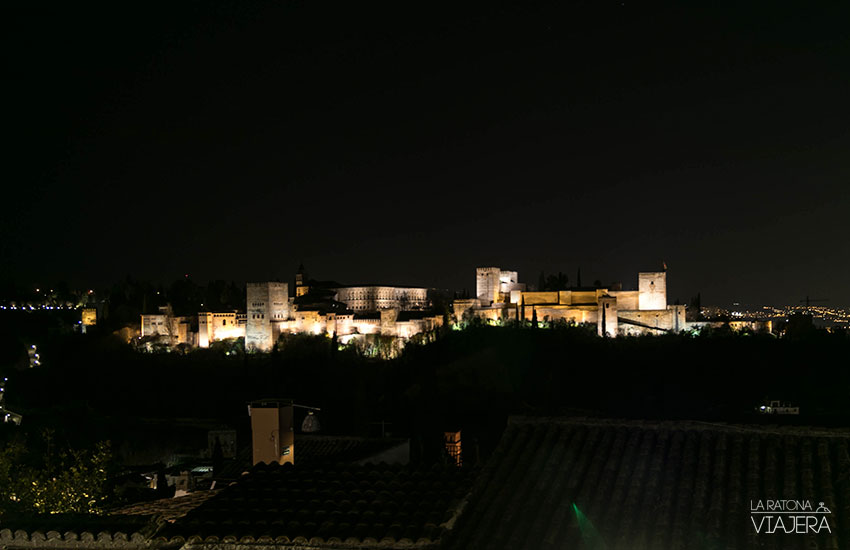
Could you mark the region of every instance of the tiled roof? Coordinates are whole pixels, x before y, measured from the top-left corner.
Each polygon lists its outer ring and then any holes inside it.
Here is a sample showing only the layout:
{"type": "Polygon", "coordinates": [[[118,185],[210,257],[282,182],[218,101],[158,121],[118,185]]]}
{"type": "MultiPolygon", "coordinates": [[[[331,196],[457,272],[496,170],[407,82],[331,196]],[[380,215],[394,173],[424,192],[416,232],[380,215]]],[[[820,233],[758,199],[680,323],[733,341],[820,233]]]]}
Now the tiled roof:
{"type": "Polygon", "coordinates": [[[167,521],[173,521],[184,516],[190,511],[208,500],[220,492],[220,490],[214,490],[212,491],[196,491],[180,497],[158,499],[151,501],[137,503],[116,509],[110,512],[111,515],[158,516],[167,521]]]}
{"type": "Polygon", "coordinates": [[[368,438],[333,436],[298,434],[295,438],[295,460],[297,465],[308,464],[315,464],[321,462],[354,462],[368,458],[405,442],[403,439],[378,438],[368,438]]]}
{"type": "MultiPolygon", "coordinates": [[[[315,465],[319,463],[347,463],[364,462],[371,457],[402,444],[408,440],[392,438],[368,438],[344,436],[333,436],[313,434],[295,434],[295,455],[296,463],[300,466],[315,465]]],[[[243,472],[251,470],[252,455],[251,448],[247,447],[241,450],[233,460],[227,461],[221,473],[215,477],[220,481],[239,479],[243,472]]]]}
{"type": "Polygon", "coordinates": [[[261,543],[283,547],[294,546],[364,548],[435,547],[447,527],[453,524],[459,506],[471,486],[471,473],[449,465],[426,469],[382,464],[359,466],[340,465],[323,467],[280,465],[256,465],[249,474],[173,524],[165,526],[157,536],[161,542],[182,539],[199,547],[220,542],[261,543]]]}
{"type": "Polygon", "coordinates": [[[230,460],[226,460],[222,469],[215,477],[216,480],[225,482],[239,478],[243,473],[250,470],[252,461],[252,448],[246,447],[237,452],[236,456],[230,460]]]}
{"type": "Polygon", "coordinates": [[[455,529],[444,540],[445,549],[594,549],[601,539],[607,549],[776,548],[850,548],[850,433],[843,431],[748,427],[676,422],[654,423],[577,419],[511,419],[495,453],[480,476],[455,529]],[[832,533],[808,534],[756,534],[750,516],[751,500],[808,499],[816,508],[821,500],[832,512],[829,519],[832,533]]]}
{"type": "MultiPolygon", "coordinates": [[[[371,438],[310,434],[295,434],[295,461],[300,466],[315,465],[319,463],[336,463],[340,462],[353,463],[366,462],[370,457],[379,456],[382,452],[387,451],[402,444],[408,440],[391,438],[371,438]]],[[[221,472],[215,477],[219,482],[239,479],[243,472],[251,470],[251,448],[247,447],[239,451],[234,459],[226,462],[221,472]]]]}
{"type": "Polygon", "coordinates": [[[88,550],[97,549],[149,550],[160,546],[150,544],[147,537],[137,532],[128,535],[122,532],[112,532],[101,531],[96,533],[85,531],[79,534],[73,531],[61,532],[53,530],[46,532],[3,529],[0,532],[0,548],[7,549],[84,549],[88,550]]]}
{"type": "Polygon", "coordinates": [[[147,518],[99,516],[72,514],[57,515],[13,516],[4,515],[0,527],[0,548],[84,548],[89,549],[110,548],[137,549],[150,548],[149,539],[157,527],[147,518]]]}

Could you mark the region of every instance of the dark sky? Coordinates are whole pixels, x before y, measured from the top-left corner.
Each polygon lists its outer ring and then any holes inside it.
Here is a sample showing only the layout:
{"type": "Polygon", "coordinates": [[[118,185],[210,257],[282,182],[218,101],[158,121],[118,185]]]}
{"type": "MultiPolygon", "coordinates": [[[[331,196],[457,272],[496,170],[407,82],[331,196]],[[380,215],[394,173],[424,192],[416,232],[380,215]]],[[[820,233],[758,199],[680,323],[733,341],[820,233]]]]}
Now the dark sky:
{"type": "Polygon", "coordinates": [[[302,260],[312,276],[348,282],[388,282],[472,289],[477,264],[517,269],[523,281],[535,283],[540,270],[573,274],[581,266],[583,280],[622,281],[627,288],[636,286],[636,272],[668,265],[670,300],[702,293],[703,304],[796,302],[807,295],[850,306],[850,10],[845,3],[785,3],[719,8],[711,3],[682,2],[678,7],[627,2],[545,3],[532,8],[493,3],[477,10],[424,3],[280,2],[78,3],[61,8],[31,3],[3,7],[4,125],[6,137],[0,247],[3,277],[20,283],[63,279],[80,286],[99,286],[127,276],[169,281],[189,272],[195,279],[288,280],[302,260]]]}

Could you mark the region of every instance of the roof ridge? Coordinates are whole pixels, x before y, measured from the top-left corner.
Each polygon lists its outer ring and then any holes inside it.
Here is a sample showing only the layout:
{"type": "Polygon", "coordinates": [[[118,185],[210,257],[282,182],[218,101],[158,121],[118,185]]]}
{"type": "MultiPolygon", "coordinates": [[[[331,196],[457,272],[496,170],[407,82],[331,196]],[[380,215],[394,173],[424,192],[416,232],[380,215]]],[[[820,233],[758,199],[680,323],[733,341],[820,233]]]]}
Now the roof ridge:
{"type": "Polygon", "coordinates": [[[695,429],[701,428],[705,429],[712,428],[726,431],[783,435],[794,435],[845,438],[850,438],[850,434],[846,428],[835,428],[808,426],[762,426],[755,424],[740,424],[691,420],[655,420],[612,418],[582,417],[565,417],[553,416],[539,417],[521,415],[508,417],[508,425],[573,425],[596,426],[622,426],[648,429],[677,427],[695,429]]]}

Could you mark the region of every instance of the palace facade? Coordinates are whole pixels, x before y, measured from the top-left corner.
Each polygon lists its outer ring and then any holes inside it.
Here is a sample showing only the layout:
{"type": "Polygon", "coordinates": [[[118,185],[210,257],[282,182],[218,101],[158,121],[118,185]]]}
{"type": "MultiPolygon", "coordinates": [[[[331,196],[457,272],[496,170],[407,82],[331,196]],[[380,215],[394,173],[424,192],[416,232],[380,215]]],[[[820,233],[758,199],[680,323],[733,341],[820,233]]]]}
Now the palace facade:
{"type": "MultiPolygon", "coordinates": [[[[309,280],[301,266],[296,276],[293,296],[287,282],[250,282],[246,288],[246,306],[244,311],[199,312],[196,320],[190,317],[175,317],[169,308],[162,308],[158,314],[141,316],[141,336],[165,336],[169,343],[205,347],[216,341],[244,337],[246,351],[270,351],[281,335],[305,333],[335,337],[342,343],[374,334],[406,340],[416,335],[432,331],[444,325],[444,313],[431,310],[428,288],[387,285],[341,285],[332,281],[309,280]]],[[[576,286],[559,290],[530,290],[519,279],[517,272],[496,267],[478,267],[476,271],[476,298],[454,299],[448,321],[459,327],[476,318],[491,325],[520,321],[547,325],[560,322],[595,325],[599,336],[610,337],[678,332],[688,329],[684,306],[667,304],[667,270],[637,273],[637,289],[625,290],[619,285],[576,286]]]]}

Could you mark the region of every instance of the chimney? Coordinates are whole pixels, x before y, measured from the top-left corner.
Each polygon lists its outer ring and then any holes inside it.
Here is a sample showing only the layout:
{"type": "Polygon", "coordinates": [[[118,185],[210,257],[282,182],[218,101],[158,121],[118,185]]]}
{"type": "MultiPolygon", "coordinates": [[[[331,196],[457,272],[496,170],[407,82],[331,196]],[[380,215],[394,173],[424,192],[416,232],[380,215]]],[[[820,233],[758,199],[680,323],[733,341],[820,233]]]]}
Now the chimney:
{"type": "Polygon", "coordinates": [[[279,464],[290,463],[294,464],[294,416],[293,401],[289,399],[266,399],[249,402],[249,415],[251,419],[252,435],[253,464],[278,462],[279,464]]]}

